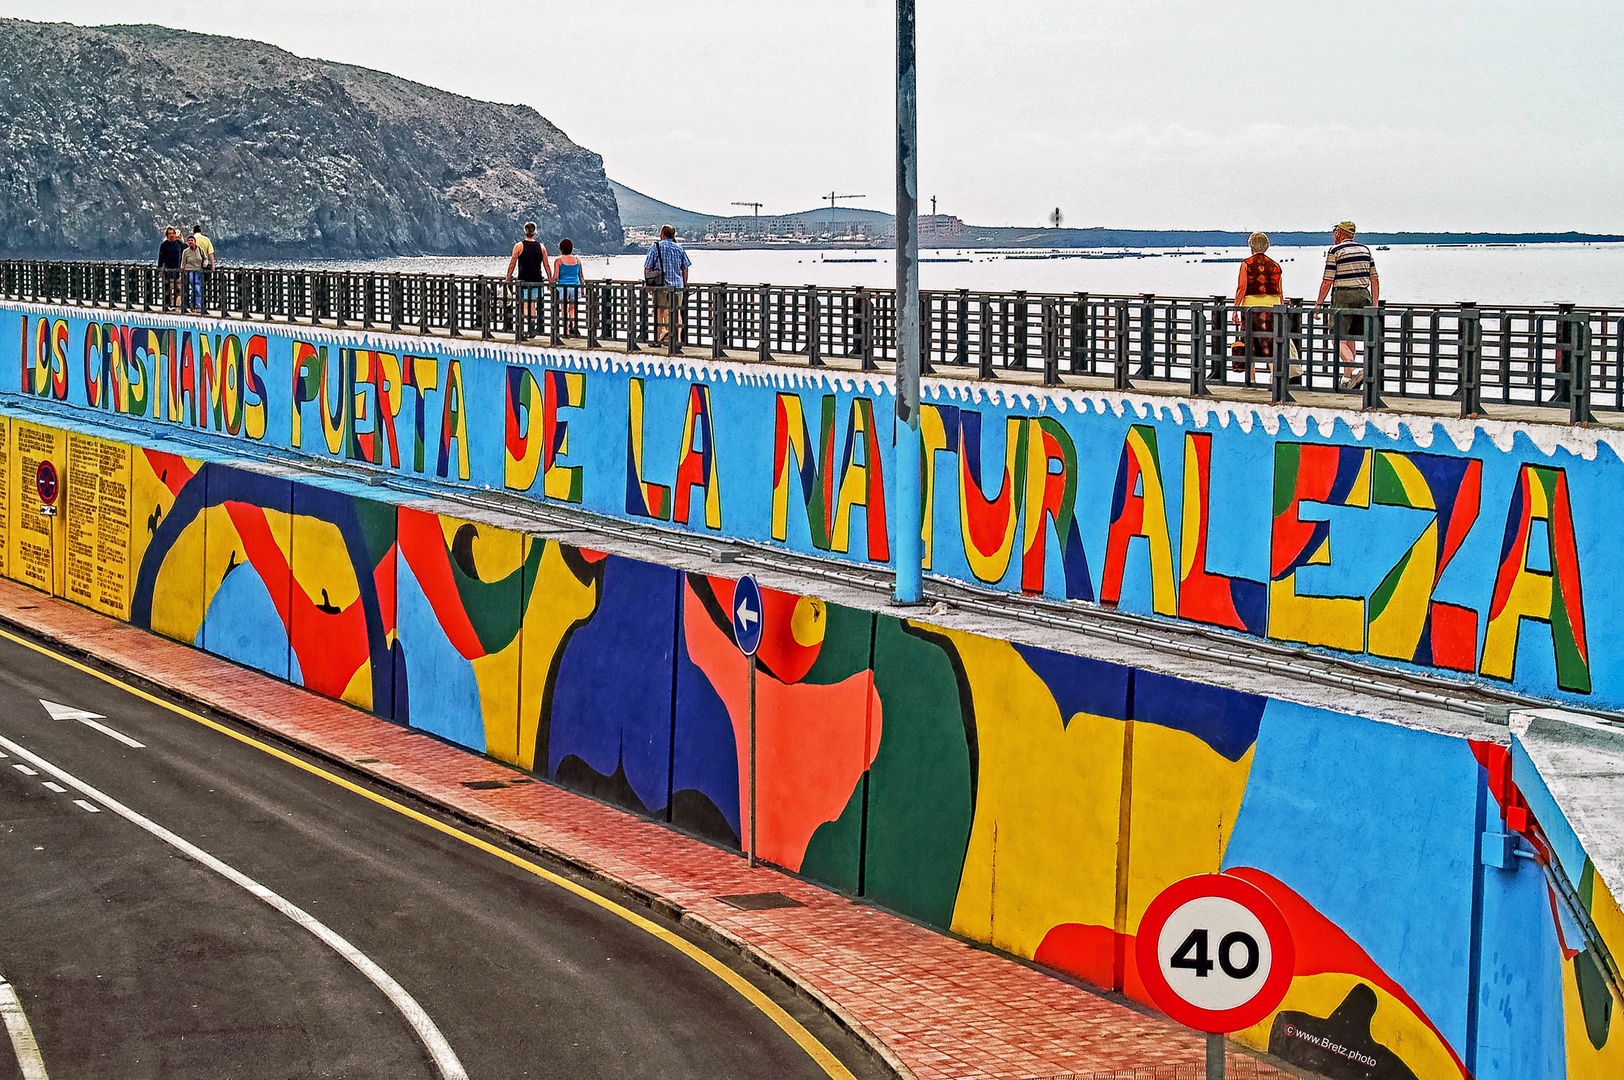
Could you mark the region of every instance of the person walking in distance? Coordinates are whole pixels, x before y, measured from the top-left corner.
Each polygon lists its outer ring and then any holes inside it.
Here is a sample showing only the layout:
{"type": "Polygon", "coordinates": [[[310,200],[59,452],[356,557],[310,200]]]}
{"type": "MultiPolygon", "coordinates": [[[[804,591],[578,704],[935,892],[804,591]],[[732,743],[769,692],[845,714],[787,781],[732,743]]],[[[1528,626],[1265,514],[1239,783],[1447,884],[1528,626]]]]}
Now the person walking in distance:
{"type": "Polygon", "coordinates": [[[196,310],[201,312],[203,305],[203,275],[206,262],[204,254],[197,242],[197,235],[188,236],[185,247],[181,253],[181,269],[184,275],[184,288],[182,304],[182,310],[196,310]]]}
{"type": "Polygon", "coordinates": [[[564,334],[573,337],[579,336],[578,304],[580,300],[584,278],[580,259],[573,255],[573,244],[570,238],[562,238],[559,245],[560,256],[554,264],[554,278],[558,302],[562,305],[564,317],[564,334]]]}
{"type": "Polygon", "coordinates": [[[1379,301],[1380,292],[1379,277],[1369,248],[1355,240],[1356,227],[1352,221],[1342,221],[1333,228],[1333,246],[1329,249],[1316,307],[1323,307],[1328,293],[1331,299],[1332,317],[1336,319],[1341,340],[1340,351],[1343,368],[1341,389],[1355,389],[1363,383],[1364,373],[1356,364],[1355,340],[1365,335],[1363,312],[1346,310],[1374,307],[1379,301]]]}
{"type": "Polygon", "coordinates": [[[536,222],[526,222],[524,239],[514,245],[506,274],[507,281],[513,282],[517,271],[522,324],[519,336],[531,336],[526,327],[533,329],[536,324],[536,308],[542,284],[553,276],[547,247],[536,239],[536,222]]]}
{"type": "Polygon", "coordinates": [[[214,246],[210,238],[205,235],[200,224],[194,224],[192,234],[196,239],[198,248],[204,253],[205,270],[212,271],[216,268],[216,259],[214,246]]]}
{"type": "Polygon", "coordinates": [[[654,245],[645,260],[645,280],[655,291],[657,344],[667,344],[675,352],[681,352],[676,346],[681,334],[684,291],[687,286],[691,261],[682,247],[676,242],[674,225],[662,226],[661,237],[654,245]]]}
{"type": "Polygon", "coordinates": [[[177,228],[171,226],[166,229],[165,238],[159,249],[157,263],[162,281],[165,308],[171,308],[179,305],[181,286],[181,259],[185,246],[180,240],[177,228]]]}
{"type": "Polygon", "coordinates": [[[1232,371],[1246,371],[1250,361],[1266,365],[1272,361],[1274,348],[1275,316],[1271,309],[1283,304],[1283,279],[1280,264],[1265,253],[1271,243],[1266,233],[1255,232],[1248,238],[1252,255],[1242,263],[1239,272],[1235,302],[1237,309],[1252,308],[1265,309],[1243,314],[1240,310],[1235,313],[1233,322],[1242,327],[1241,356],[1246,358],[1232,361],[1232,371]]]}

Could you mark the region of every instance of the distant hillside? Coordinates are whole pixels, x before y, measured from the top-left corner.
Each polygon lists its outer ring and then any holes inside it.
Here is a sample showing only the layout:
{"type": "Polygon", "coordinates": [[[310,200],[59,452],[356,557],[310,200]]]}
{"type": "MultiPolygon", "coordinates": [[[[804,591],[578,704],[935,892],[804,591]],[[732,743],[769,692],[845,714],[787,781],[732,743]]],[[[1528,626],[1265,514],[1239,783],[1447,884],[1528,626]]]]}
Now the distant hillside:
{"type": "MultiPolygon", "coordinates": [[[[644,230],[668,223],[676,226],[685,243],[700,247],[796,244],[809,247],[887,246],[896,241],[892,214],[850,206],[826,207],[785,215],[705,215],[664,203],[610,181],[620,201],[621,221],[626,230],[644,230]]],[[[921,248],[1112,248],[1245,247],[1251,233],[1225,230],[1158,230],[977,226],[948,215],[920,217],[921,248]]],[[[1369,232],[1359,237],[1368,244],[1518,244],[1564,242],[1621,242],[1624,236],[1575,233],[1369,232]]],[[[1328,246],[1329,230],[1312,232],[1284,231],[1269,233],[1274,246],[1328,246]]]]}
{"type": "Polygon", "coordinates": [[[480,102],[372,70],[302,58],[262,43],[147,26],[79,27],[0,19],[0,254],[93,257],[150,257],[166,224],[204,223],[225,260],[505,253],[528,218],[550,239],[568,235],[585,251],[619,250],[624,235],[600,157],[576,144],[530,107],[480,102]]]}

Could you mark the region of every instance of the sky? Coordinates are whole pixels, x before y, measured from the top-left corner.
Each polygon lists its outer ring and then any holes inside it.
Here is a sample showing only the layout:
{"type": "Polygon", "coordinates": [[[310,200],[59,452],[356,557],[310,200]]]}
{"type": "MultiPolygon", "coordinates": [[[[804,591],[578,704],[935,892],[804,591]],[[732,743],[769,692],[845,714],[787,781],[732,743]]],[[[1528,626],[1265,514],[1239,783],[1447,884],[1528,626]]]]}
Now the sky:
{"type": "MultiPolygon", "coordinates": [[[[1069,227],[1319,230],[1348,217],[1364,230],[1624,232],[1624,5],[1615,0],[1251,0],[1243,5],[1204,0],[918,0],[919,176],[921,203],[983,225],[1040,225],[1057,206],[1069,227]]],[[[267,41],[300,55],[368,66],[472,97],[530,105],[604,159],[609,177],[662,200],[710,214],[750,212],[731,203],[761,201],[765,214],[807,210],[829,191],[867,196],[848,205],[894,209],[894,4],[889,0],[524,0],[0,0],[0,16],[91,24],[143,22],[267,41]]]]}

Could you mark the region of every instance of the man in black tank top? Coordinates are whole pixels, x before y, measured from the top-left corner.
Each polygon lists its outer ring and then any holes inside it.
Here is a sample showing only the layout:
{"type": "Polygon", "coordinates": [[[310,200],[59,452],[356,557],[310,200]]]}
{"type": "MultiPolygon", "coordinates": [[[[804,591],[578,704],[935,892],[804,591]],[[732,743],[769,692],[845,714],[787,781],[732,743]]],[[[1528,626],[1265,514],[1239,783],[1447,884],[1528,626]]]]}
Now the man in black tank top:
{"type": "Polygon", "coordinates": [[[540,285],[551,278],[552,270],[546,245],[535,239],[536,225],[533,221],[525,223],[525,238],[514,245],[506,274],[507,281],[513,282],[517,271],[522,318],[518,336],[530,336],[526,328],[536,326],[536,308],[540,293],[540,285]]]}

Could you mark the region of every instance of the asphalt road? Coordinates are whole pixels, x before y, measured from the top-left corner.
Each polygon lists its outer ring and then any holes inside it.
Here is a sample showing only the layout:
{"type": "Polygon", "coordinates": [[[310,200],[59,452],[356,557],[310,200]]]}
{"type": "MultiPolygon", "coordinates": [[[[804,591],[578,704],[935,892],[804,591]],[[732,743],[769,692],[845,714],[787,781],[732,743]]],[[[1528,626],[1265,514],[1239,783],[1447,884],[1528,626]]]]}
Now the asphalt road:
{"type": "MultiPolygon", "coordinates": [[[[422,1032],[437,1031],[471,1080],[530,1077],[823,1078],[829,1075],[777,1022],[673,945],[558,885],[298,767],[12,642],[0,639],[0,740],[0,841],[0,975],[15,987],[52,1080],[93,1077],[219,1080],[328,1077],[433,1078],[449,1075],[422,1032]],[[395,999],[330,943],[247,888],[43,768],[29,754],[51,764],[292,904],[359,951],[401,989],[395,999]],[[51,719],[40,699],[103,715],[101,725],[143,745],[135,748],[81,721],[51,719]],[[405,996],[423,1011],[414,1027],[405,996]]],[[[885,1075],[848,1036],[808,1003],[751,965],[640,909],[639,913],[704,948],[769,995],[862,1080],[885,1075]]],[[[24,1075],[0,1027],[0,1080],[24,1075]]]]}

